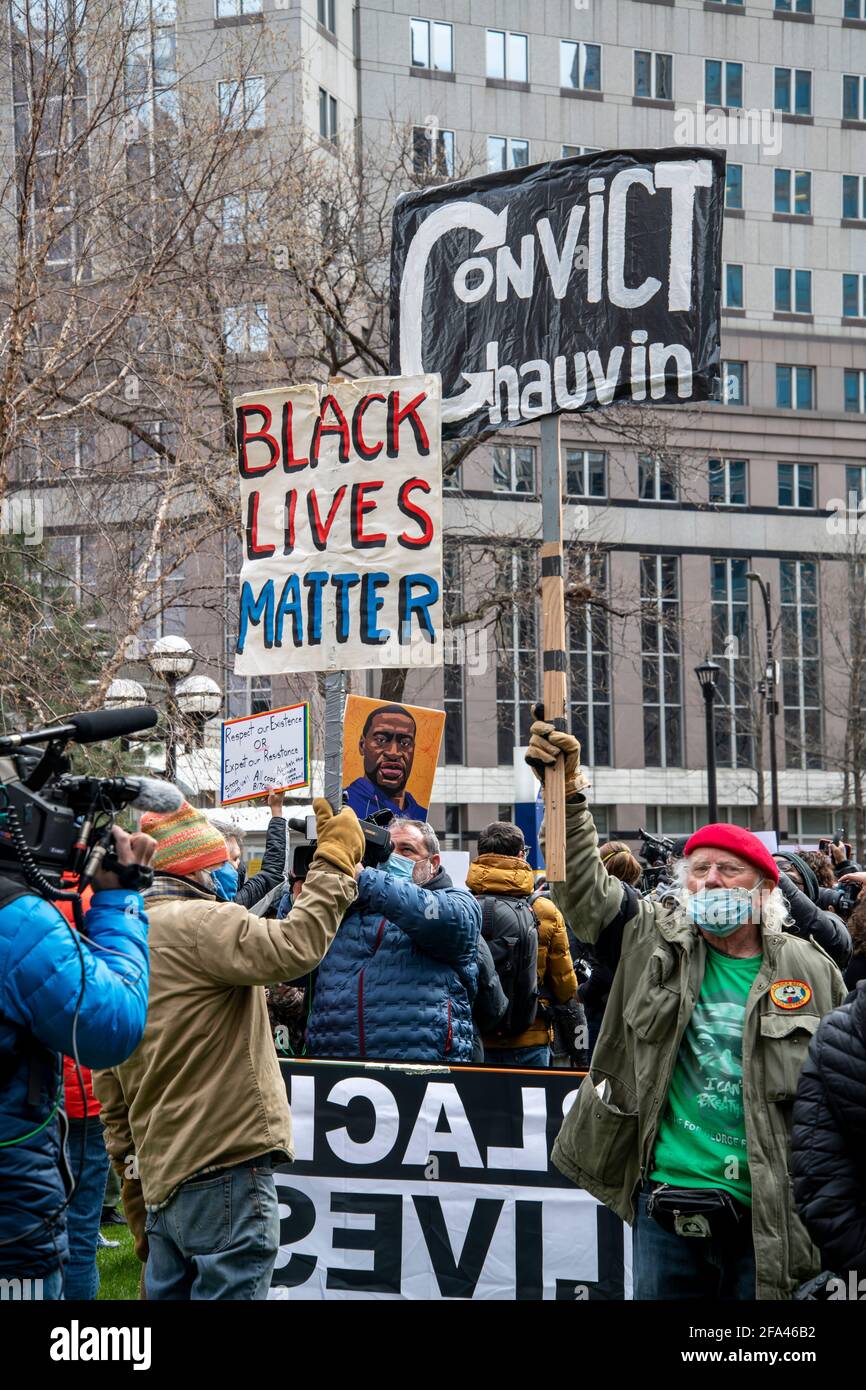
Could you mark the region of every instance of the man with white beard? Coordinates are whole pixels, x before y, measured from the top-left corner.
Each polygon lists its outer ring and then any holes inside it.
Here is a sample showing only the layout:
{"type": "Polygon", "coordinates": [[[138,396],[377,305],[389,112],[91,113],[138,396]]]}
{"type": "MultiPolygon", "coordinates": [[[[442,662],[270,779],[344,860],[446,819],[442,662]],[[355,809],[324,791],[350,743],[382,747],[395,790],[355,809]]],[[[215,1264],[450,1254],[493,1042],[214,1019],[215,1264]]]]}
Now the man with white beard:
{"type": "Polygon", "coordinates": [[[636,1299],[786,1299],[822,1266],[793,1205],[788,1157],[791,1115],[799,1074],[821,1017],[842,1002],[846,990],[838,969],[818,945],[785,932],[787,906],[778,886],[778,867],[761,840],[732,824],[707,825],[688,839],[679,869],[680,891],[676,899],[632,898],[623,912],[623,885],[605,870],[585,793],[588,783],[580,768],[580,743],[571,735],[539,720],[532,726],[527,760],[538,774],[564,757],[566,788],[566,881],[553,887],[553,897],[579,939],[596,944],[616,970],[592,1065],[554,1146],[553,1160],[562,1171],[633,1226],[636,1299]]]}

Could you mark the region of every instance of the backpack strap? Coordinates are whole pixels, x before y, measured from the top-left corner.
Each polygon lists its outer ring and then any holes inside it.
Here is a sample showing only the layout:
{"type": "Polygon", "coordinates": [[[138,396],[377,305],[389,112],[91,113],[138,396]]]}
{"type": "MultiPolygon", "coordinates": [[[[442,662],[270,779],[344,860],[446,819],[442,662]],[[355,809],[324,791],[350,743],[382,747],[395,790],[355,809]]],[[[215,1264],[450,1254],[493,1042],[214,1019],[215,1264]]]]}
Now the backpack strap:
{"type": "Polygon", "coordinates": [[[484,895],[479,900],[481,907],[482,918],[481,929],[481,933],[485,940],[489,940],[490,932],[493,922],[494,900],[488,895],[484,895]]]}

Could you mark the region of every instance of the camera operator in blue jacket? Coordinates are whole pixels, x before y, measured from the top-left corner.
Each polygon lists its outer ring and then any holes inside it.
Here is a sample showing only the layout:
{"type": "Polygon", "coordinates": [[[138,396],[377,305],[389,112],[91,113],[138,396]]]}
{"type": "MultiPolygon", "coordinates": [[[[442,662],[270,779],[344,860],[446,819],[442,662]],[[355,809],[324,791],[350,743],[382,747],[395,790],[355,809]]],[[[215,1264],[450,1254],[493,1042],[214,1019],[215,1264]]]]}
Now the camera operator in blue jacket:
{"type": "Polygon", "coordinates": [[[469,893],[455,888],[442,867],[437,837],[427,822],[395,818],[388,827],[393,852],[382,869],[362,868],[358,876],[358,896],[319,968],[308,1032],[308,1054],[313,1057],[367,1057],[377,1060],[471,1062],[474,1043],[472,1007],[478,985],[477,945],[481,921],[481,907],[469,893]]]}
{"type": "MultiPolygon", "coordinates": [[[[122,888],[117,873],[100,869],[94,877],[91,904],[84,918],[85,937],[76,932],[55,905],[32,892],[18,866],[7,861],[0,862],[0,1281],[0,1297],[62,1298],[62,1269],[67,1255],[66,1208],[72,1188],[70,1169],[77,1170],[80,1156],[65,1153],[66,1120],[62,1107],[62,1054],[92,1069],[118,1065],[136,1049],[145,1028],[148,992],[147,922],[140,893],[122,888]]],[[[115,854],[120,865],[148,864],[157,845],[148,835],[131,835],[114,827],[115,854]]]]}

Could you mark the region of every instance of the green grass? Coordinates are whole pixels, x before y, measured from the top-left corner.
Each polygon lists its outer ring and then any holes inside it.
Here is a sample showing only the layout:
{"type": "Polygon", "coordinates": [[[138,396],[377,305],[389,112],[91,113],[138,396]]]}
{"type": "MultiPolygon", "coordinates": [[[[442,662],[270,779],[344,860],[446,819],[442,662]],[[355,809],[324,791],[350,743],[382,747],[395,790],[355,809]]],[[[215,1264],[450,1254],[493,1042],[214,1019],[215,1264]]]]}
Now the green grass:
{"type": "Polygon", "coordinates": [[[109,1226],[102,1231],[106,1238],[120,1241],[118,1249],[97,1250],[97,1261],[100,1277],[99,1300],[138,1300],[141,1266],[135,1254],[132,1234],[127,1227],[109,1226]]]}

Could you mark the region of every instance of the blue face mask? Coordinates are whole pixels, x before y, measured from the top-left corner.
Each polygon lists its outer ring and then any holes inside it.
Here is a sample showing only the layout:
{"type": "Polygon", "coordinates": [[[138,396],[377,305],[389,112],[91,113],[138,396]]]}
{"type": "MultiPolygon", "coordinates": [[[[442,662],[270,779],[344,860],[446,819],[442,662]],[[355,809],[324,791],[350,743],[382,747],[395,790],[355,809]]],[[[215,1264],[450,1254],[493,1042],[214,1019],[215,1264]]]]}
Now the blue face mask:
{"type": "Polygon", "coordinates": [[[221,901],[233,901],[239,887],[239,878],[237,869],[227,860],[225,863],[211,870],[211,876],[213,880],[217,898],[221,901]]]}
{"type": "Polygon", "coordinates": [[[414,861],[396,853],[393,852],[384,865],[385,871],[399,878],[412,878],[414,865],[414,861]]]}
{"type": "Polygon", "coordinates": [[[753,913],[753,890],[741,887],[704,889],[689,896],[686,907],[686,914],[690,921],[707,933],[722,938],[726,937],[750,921],[753,913]]]}

